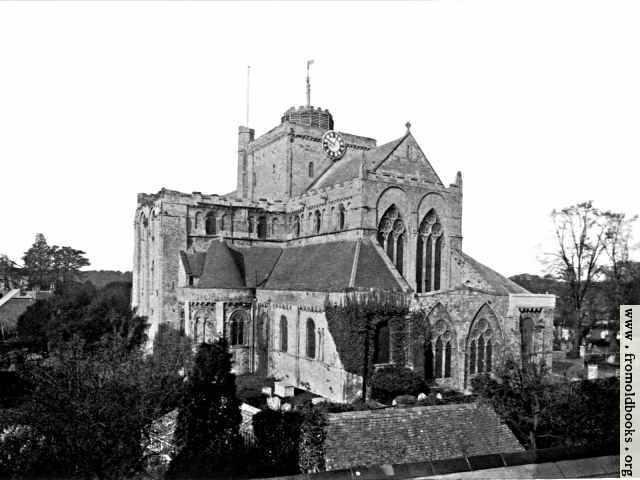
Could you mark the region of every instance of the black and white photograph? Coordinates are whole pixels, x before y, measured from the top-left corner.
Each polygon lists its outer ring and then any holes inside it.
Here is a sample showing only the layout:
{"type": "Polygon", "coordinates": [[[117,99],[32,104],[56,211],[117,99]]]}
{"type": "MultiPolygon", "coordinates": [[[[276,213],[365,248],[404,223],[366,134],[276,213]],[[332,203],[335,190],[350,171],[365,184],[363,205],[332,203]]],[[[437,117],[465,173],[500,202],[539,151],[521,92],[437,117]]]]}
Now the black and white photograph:
{"type": "Polygon", "coordinates": [[[295,480],[609,478],[640,477],[635,417],[640,385],[640,333],[632,334],[640,308],[640,2],[619,0],[247,1],[107,0],[13,1],[0,1],[0,479],[270,479],[295,480]]]}

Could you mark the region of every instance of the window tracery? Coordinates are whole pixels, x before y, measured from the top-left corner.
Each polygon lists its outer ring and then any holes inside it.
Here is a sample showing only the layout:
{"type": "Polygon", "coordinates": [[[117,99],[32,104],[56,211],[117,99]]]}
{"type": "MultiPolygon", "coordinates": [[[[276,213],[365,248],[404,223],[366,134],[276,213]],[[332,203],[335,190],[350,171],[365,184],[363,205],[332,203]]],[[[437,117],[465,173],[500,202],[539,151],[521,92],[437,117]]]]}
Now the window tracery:
{"type": "Polygon", "coordinates": [[[416,291],[419,293],[439,290],[441,287],[441,267],[442,243],[444,238],[442,225],[434,209],[432,209],[422,218],[418,231],[416,258],[416,291]]]}
{"type": "Polygon", "coordinates": [[[431,337],[428,341],[425,350],[426,357],[425,362],[425,375],[428,380],[438,379],[451,378],[451,374],[452,352],[454,344],[454,336],[448,324],[442,320],[437,321],[432,330],[431,337]]]}
{"type": "Polygon", "coordinates": [[[468,371],[470,375],[481,373],[487,373],[492,371],[495,339],[493,330],[486,318],[481,318],[476,323],[469,336],[468,345],[468,371]]]}
{"type": "Polygon", "coordinates": [[[403,274],[404,257],[405,225],[404,221],[395,205],[391,205],[385,213],[379,223],[377,237],[379,243],[386,252],[388,257],[396,267],[400,274],[403,274]]]}

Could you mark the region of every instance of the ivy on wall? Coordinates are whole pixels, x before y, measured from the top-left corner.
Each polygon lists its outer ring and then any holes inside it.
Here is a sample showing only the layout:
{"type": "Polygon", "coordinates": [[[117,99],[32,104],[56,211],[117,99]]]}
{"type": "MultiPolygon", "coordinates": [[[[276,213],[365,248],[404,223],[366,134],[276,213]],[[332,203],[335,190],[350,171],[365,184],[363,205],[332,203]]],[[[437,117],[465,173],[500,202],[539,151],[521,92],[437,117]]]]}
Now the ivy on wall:
{"type": "Polygon", "coordinates": [[[388,292],[348,292],[341,303],[337,304],[325,301],[325,310],[328,327],[334,341],[344,367],[346,371],[363,377],[363,397],[367,397],[367,389],[373,370],[374,346],[376,326],[384,322],[388,322],[390,333],[390,356],[393,363],[402,365],[406,363],[406,339],[408,332],[409,303],[406,296],[388,292]]]}

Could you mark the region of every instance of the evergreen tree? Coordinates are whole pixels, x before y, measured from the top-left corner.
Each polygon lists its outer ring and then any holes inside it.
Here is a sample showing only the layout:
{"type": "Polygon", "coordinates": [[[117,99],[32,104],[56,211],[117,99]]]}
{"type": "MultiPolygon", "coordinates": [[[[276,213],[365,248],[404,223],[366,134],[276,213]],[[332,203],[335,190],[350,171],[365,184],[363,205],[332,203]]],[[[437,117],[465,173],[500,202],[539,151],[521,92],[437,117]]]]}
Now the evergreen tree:
{"type": "Polygon", "coordinates": [[[52,280],[52,261],[51,248],[48,244],[43,234],[37,233],[34,244],[26,251],[23,258],[24,270],[28,278],[28,283],[31,288],[35,287],[44,289],[48,289],[52,280]]]}
{"type": "Polygon", "coordinates": [[[235,471],[234,458],[239,450],[240,444],[239,427],[241,422],[240,401],[236,398],[235,375],[231,373],[232,363],[226,340],[222,339],[213,344],[202,344],[197,352],[194,367],[188,380],[185,394],[178,417],[174,439],[178,454],[171,464],[168,473],[169,478],[227,478],[235,471]]]}

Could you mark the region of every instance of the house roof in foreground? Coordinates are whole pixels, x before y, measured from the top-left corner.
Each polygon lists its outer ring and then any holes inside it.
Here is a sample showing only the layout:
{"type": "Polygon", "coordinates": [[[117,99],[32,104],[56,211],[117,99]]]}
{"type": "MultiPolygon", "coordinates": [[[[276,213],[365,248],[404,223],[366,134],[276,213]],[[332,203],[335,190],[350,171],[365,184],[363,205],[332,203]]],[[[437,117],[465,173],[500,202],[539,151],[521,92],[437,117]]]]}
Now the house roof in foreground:
{"type": "Polygon", "coordinates": [[[398,464],[440,460],[469,456],[524,451],[522,446],[511,431],[488,405],[476,403],[467,403],[405,408],[389,408],[377,410],[329,414],[325,447],[326,468],[332,470],[360,466],[387,464],[398,464]]]}

